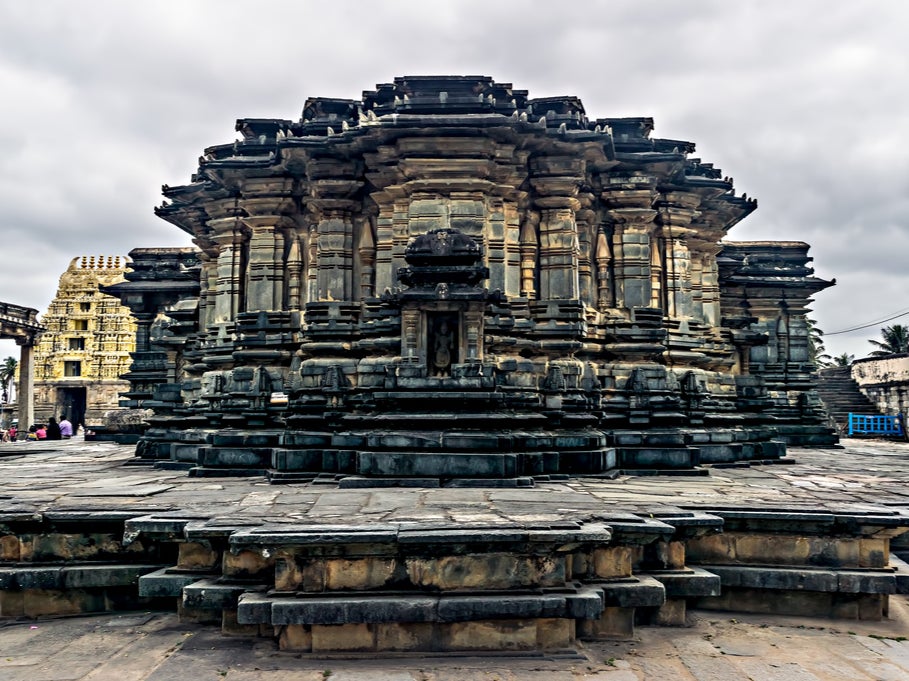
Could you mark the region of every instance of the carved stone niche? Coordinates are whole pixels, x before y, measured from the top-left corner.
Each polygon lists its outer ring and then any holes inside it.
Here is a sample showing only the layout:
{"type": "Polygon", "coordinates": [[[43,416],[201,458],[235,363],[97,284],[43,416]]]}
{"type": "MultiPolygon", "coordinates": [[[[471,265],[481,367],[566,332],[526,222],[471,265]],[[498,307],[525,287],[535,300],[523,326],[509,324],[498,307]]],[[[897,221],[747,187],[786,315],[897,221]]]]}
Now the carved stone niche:
{"type": "Polygon", "coordinates": [[[489,276],[489,270],[482,265],[482,252],[479,245],[470,237],[452,229],[439,229],[417,237],[408,245],[405,256],[408,266],[400,269],[397,278],[407,287],[397,294],[402,313],[402,364],[424,368],[428,377],[444,378],[451,376],[454,366],[482,362],[483,311],[490,294],[479,284],[489,276]]]}

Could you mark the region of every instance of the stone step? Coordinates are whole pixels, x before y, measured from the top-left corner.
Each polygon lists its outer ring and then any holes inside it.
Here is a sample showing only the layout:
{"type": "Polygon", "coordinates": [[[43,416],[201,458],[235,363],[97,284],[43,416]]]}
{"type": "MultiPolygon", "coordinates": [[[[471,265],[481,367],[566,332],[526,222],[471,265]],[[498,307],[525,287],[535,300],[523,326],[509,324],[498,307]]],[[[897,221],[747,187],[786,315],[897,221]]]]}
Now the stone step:
{"type": "MultiPolygon", "coordinates": [[[[395,592],[372,592],[325,594],[298,593],[287,595],[245,593],[239,596],[237,612],[240,624],[265,624],[277,626],[290,624],[321,625],[488,621],[486,620],[541,618],[596,619],[603,611],[606,587],[585,586],[580,588],[546,591],[535,593],[489,592],[466,594],[395,592]]],[[[652,583],[612,588],[617,595],[613,600],[654,602],[652,583]]]]}
{"type": "Polygon", "coordinates": [[[624,469],[690,469],[699,465],[700,459],[700,449],[696,447],[618,447],[616,451],[618,456],[618,465],[624,469]]]}

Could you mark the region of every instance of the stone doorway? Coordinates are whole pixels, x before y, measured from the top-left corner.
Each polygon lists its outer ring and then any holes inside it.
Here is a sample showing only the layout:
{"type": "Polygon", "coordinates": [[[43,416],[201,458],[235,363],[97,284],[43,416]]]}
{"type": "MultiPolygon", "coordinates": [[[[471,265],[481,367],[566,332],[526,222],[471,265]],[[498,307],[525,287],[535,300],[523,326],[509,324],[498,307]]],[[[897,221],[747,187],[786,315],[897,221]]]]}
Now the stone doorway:
{"type": "Polygon", "coordinates": [[[459,334],[459,315],[455,312],[433,312],[427,314],[427,359],[429,376],[440,377],[450,376],[452,366],[460,361],[459,334]]]}
{"type": "Polygon", "coordinates": [[[70,387],[58,388],[58,392],[56,409],[57,409],[56,417],[65,416],[73,423],[74,433],[78,426],[85,426],[85,417],[87,401],[86,387],[70,387]]]}

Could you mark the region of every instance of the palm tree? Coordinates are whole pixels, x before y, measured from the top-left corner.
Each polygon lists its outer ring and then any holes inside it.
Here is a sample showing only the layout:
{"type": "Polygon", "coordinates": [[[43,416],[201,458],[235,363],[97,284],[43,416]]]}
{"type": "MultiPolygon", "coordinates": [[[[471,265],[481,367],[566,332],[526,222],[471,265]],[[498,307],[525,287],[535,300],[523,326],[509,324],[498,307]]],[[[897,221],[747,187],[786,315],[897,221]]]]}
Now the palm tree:
{"type": "Polygon", "coordinates": [[[7,357],[0,366],[0,388],[2,388],[2,402],[9,403],[10,388],[15,376],[18,366],[18,361],[12,357],[7,357]]]}
{"type": "Polygon", "coordinates": [[[808,340],[808,351],[809,359],[812,363],[824,366],[830,358],[826,353],[823,338],[824,333],[821,329],[817,327],[817,321],[806,317],[805,321],[808,333],[807,342],[808,340]]]}
{"type": "Polygon", "coordinates": [[[846,367],[851,365],[855,358],[853,354],[843,353],[839,355],[832,358],[831,366],[846,367]]]}
{"type": "Polygon", "coordinates": [[[880,357],[895,354],[901,354],[909,352],[909,327],[898,324],[891,326],[885,327],[881,329],[882,341],[874,340],[868,341],[878,349],[871,352],[869,356],[880,357]]]}

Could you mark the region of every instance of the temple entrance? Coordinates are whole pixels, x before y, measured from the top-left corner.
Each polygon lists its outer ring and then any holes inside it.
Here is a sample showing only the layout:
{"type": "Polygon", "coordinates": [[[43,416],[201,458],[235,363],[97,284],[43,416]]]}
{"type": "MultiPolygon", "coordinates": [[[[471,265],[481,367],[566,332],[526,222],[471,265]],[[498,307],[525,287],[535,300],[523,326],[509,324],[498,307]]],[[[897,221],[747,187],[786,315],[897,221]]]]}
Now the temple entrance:
{"type": "Polygon", "coordinates": [[[64,416],[73,424],[74,432],[79,425],[84,426],[87,400],[86,393],[86,388],[84,387],[68,387],[58,388],[57,403],[57,417],[64,416]]]}
{"type": "Polygon", "coordinates": [[[459,314],[450,312],[436,312],[427,314],[427,355],[428,371],[430,376],[439,377],[450,376],[452,365],[459,362],[459,314]]]}

